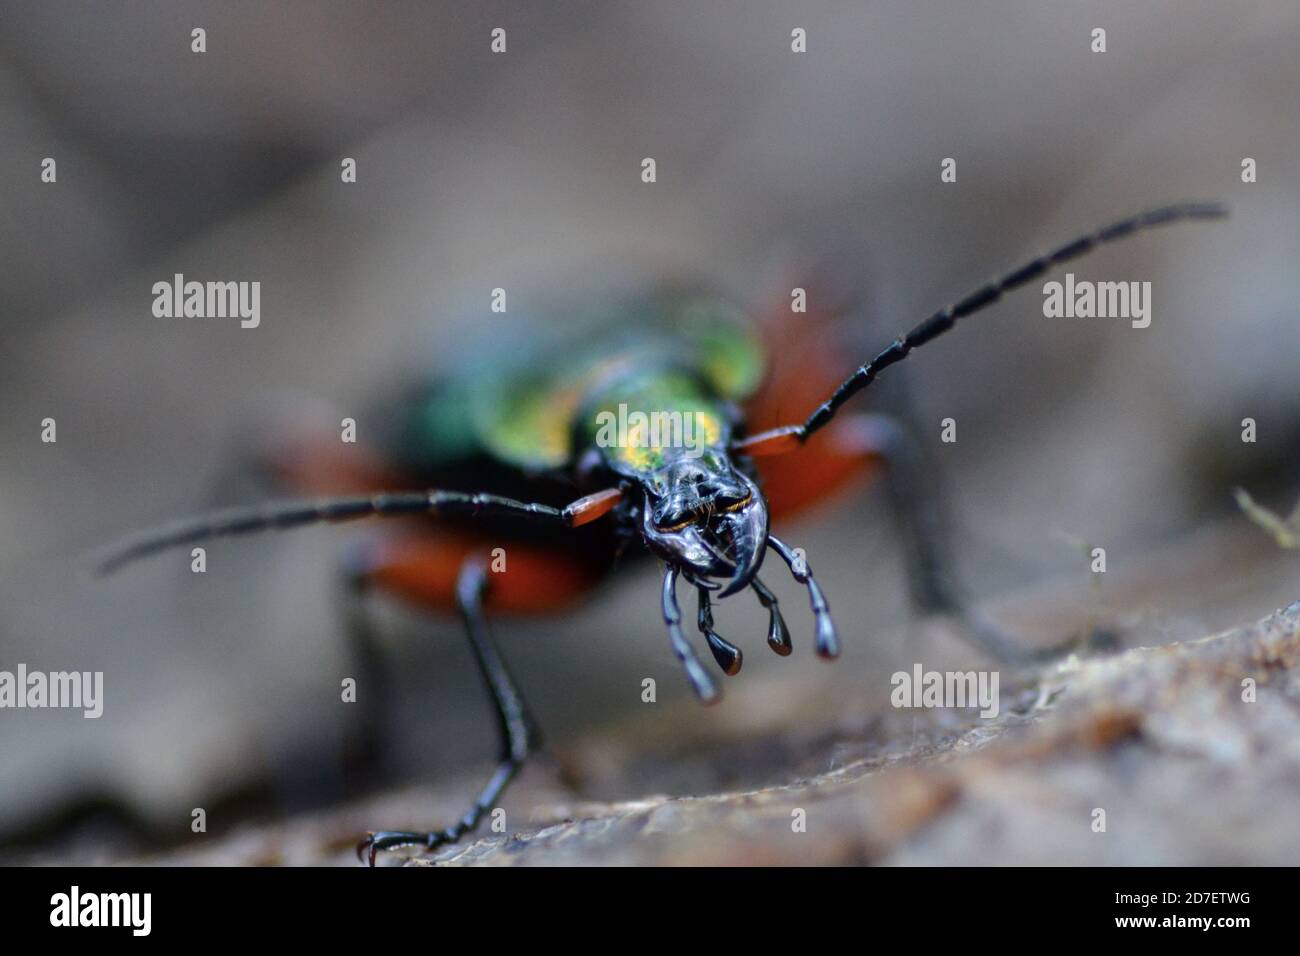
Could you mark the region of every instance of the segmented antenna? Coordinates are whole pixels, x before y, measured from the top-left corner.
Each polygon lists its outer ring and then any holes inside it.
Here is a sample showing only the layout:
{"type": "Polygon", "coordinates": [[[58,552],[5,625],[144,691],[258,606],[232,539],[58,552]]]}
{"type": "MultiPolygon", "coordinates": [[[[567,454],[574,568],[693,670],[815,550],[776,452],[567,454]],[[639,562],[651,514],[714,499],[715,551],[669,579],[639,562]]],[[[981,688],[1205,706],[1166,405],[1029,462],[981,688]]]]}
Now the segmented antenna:
{"type": "Polygon", "coordinates": [[[569,510],[491,495],[435,490],[308,501],[273,503],[225,510],[183,520],[144,532],[107,547],[91,559],[92,568],[97,575],[109,574],[128,564],[167,549],[187,546],[215,538],[247,534],[267,530],[280,530],[327,522],[335,523],[371,517],[390,518],[417,515],[512,515],[569,524],[574,520],[569,510]]]}
{"type": "Polygon", "coordinates": [[[958,320],[970,316],[999,300],[1004,294],[1033,280],[1052,268],[1079,257],[1102,245],[1127,237],[1144,230],[1184,220],[1204,220],[1226,218],[1229,210],[1224,203],[1211,201],[1176,204],[1155,209],[1124,219],[1067,243],[1054,251],[1038,257],[938,312],[895,341],[869,362],[859,368],[836,389],[832,396],[810,415],[796,433],[802,441],[828,423],[840,406],[869,385],[882,370],[904,359],[911,351],[951,330],[958,320]]]}

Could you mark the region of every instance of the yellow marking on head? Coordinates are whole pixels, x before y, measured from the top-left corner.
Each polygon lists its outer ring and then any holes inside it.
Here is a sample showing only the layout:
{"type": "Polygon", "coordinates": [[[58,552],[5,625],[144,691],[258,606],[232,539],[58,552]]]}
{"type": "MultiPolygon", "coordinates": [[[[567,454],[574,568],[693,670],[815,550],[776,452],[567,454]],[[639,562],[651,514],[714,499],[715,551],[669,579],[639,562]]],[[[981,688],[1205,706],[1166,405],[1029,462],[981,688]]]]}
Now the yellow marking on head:
{"type": "Polygon", "coordinates": [[[712,446],[720,443],[722,434],[722,425],[717,417],[702,411],[695,411],[694,416],[696,431],[696,439],[702,446],[712,446]]]}

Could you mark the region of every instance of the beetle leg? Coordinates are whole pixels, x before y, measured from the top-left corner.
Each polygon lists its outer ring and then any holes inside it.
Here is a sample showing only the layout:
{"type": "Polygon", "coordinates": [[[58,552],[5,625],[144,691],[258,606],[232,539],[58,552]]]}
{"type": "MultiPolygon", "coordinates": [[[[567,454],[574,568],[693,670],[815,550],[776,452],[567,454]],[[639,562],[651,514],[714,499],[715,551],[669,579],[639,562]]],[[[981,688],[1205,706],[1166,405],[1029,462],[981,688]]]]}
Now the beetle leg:
{"type": "Polygon", "coordinates": [[[952,553],[944,499],[933,470],[926,467],[924,450],[914,434],[903,423],[881,414],[860,416],[871,421],[871,428],[860,428],[857,433],[871,442],[871,450],[885,461],[887,489],[905,553],[908,583],[913,604],[923,613],[943,616],[951,620],[968,641],[1000,662],[1017,665],[1037,660],[1048,660],[1082,648],[1100,649],[1114,646],[1114,636],[1096,630],[1081,641],[1073,638],[1044,648],[1031,648],[1027,643],[1005,632],[970,604],[952,573],[952,553]]]}
{"type": "Polygon", "coordinates": [[[823,658],[832,659],[840,654],[840,643],[824,596],[802,552],[789,547],[777,538],[769,534],[767,545],[777,552],[790,568],[792,575],[807,588],[815,622],[815,652],[823,658]]]}
{"type": "Polygon", "coordinates": [[[769,645],[775,653],[781,656],[791,655],[793,648],[786,624],[780,611],[777,597],[755,576],[750,583],[763,607],[769,611],[769,629],[767,640],[769,645]]]}
{"type": "Polygon", "coordinates": [[[958,588],[951,573],[951,551],[944,500],[933,473],[925,474],[923,450],[913,434],[899,422],[882,415],[874,415],[880,440],[878,450],[886,464],[886,484],[904,551],[908,583],[913,604],[923,613],[941,615],[952,619],[971,642],[999,661],[1014,663],[1025,661],[1030,655],[1028,648],[973,609],[958,588]]]}
{"type": "MultiPolygon", "coordinates": [[[[1082,640],[1072,639],[1036,650],[1006,632],[970,605],[951,573],[952,560],[944,502],[936,478],[915,435],[897,418],[877,413],[859,413],[839,418],[818,441],[828,446],[820,466],[832,476],[845,473],[836,470],[838,462],[882,462],[894,517],[905,554],[906,575],[912,603],[921,613],[945,616],[968,642],[998,660],[1012,665],[1051,659],[1079,649],[1101,650],[1115,645],[1114,635],[1097,631],[1082,640]]],[[[808,469],[795,457],[788,472],[760,469],[768,481],[769,506],[786,514],[799,508],[818,493],[818,480],[807,481],[808,469]]],[[[788,426],[755,435],[751,444],[741,446],[746,455],[761,455],[772,451],[766,435],[785,441],[791,433],[788,426]]],[[[818,445],[809,445],[806,454],[818,451],[818,445]]],[[[833,477],[821,482],[834,488],[833,477]]]]}
{"type": "Polygon", "coordinates": [[[708,590],[698,586],[698,626],[718,664],[727,676],[733,676],[740,671],[743,661],[743,655],[740,649],[724,639],[714,631],[711,600],[708,590]]]}
{"type": "Polygon", "coordinates": [[[665,569],[662,591],[662,608],[664,621],[668,629],[672,650],[684,669],[693,689],[702,702],[707,704],[716,702],[720,696],[717,686],[686,639],[681,626],[681,612],[675,594],[678,571],[675,566],[668,564],[665,569]]]}
{"type": "Polygon", "coordinates": [[[373,867],[377,851],[416,844],[429,850],[456,841],[476,827],[484,814],[491,809],[506,786],[516,774],[530,753],[540,746],[540,736],[523,698],[491,638],[484,613],[483,598],[487,582],[486,567],[480,559],[470,559],[463,566],[457,588],[457,598],[477,664],[494,706],[499,725],[501,749],[499,762],[493,774],[465,815],[446,829],[421,833],[412,831],[382,831],[370,833],[358,846],[358,855],[364,857],[373,867]]]}

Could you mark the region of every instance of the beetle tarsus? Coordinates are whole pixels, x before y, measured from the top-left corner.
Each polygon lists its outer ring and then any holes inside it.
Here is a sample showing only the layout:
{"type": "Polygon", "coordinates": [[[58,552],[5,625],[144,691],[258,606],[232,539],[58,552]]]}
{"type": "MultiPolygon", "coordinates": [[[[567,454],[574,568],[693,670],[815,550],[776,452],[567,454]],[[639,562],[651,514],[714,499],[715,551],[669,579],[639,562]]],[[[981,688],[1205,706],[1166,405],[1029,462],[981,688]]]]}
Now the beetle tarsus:
{"type": "Polygon", "coordinates": [[[455,841],[476,828],[482,817],[494,807],[504,789],[517,773],[530,753],[540,745],[540,737],[522,696],[490,636],[483,607],[483,599],[488,583],[484,561],[472,557],[462,566],[457,583],[457,600],[476,661],[496,711],[500,733],[500,759],[496,769],[467,813],[452,826],[436,831],[380,831],[369,834],[357,847],[358,855],[373,865],[377,851],[410,845],[422,845],[426,851],[455,841]]]}
{"type": "Polygon", "coordinates": [[[421,846],[426,852],[458,840],[466,832],[458,826],[447,829],[422,833],[413,831],[380,831],[369,833],[356,847],[358,859],[372,867],[376,866],[376,856],[379,851],[394,849],[405,846],[421,846]]]}

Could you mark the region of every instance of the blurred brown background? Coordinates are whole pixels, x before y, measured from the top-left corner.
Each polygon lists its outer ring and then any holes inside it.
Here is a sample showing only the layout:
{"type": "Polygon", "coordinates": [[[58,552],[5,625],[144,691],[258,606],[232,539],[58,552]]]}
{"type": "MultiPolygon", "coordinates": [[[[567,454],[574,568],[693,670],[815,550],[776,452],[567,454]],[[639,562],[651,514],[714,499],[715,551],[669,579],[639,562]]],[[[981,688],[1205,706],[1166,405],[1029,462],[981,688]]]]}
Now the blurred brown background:
{"type": "MultiPolygon", "coordinates": [[[[1113,588],[1154,548],[1233,516],[1230,489],[1243,482],[1280,508],[1298,491],[1300,239],[1300,11],[1290,2],[890,3],[136,3],[114,6],[9,0],[0,19],[0,342],[6,362],[0,380],[0,668],[104,670],[106,713],[96,722],[66,711],[0,711],[0,838],[83,859],[106,859],[187,833],[190,809],[255,792],[259,812],[280,813],[347,790],[333,763],[344,722],[337,681],[349,672],[336,612],[333,557],[351,532],[333,528],[210,547],[206,576],[161,559],[102,583],[77,576],[76,555],[124,530],[263,492],[239,472],[240,449],[284,396],[314,396],[349,415],[395,378],[448,360],[448,343],[511,317],[488,313],[488,290],[503,285],[519,315],[631,281],[701,278],[754,308],[788,294],[792,276],[817,263],[863,297],[862,354],[1027,255],[1139,208],[1184,198],[1226,198],[1234,209],[1227,224],[1178,227],[1102,252],[1073,268],[1080,277],[1153,281],[1154,324],[1138,331],[1119,320],[1046,320],[1032,287],[917,356],[880,390],[885,401],[905,383],[943,472],[969,590],[990,599],[1049,577],[1075,574],[1087,600],[1086,565],[1052,533],[1059,528],[1108,547],[1113,588]],[[190,278],[262,281],[262,327],[245,331],[234,320],[154,319],[151,286],[178,271],[190,278]],[[939,419],[958,419],[958,444],[938,446],[939,419]],[[658,183],[639,182],[641,157],[657,158],[658,183]],[[939,161],[957,158],[958,183],[940,184],[939,161]],[[1244,416],[1259,420],[1258,444],[1238,440],[1244,416]],[[58,184],[40,183],[40,160],[57,158],[58,184]],[[358,183],[339,182],[341,158],[357,158],[358,183]],[[508,30],[508,54],[490,54],[489,32],[508,30]],[[790,53],[791,28],[808,30],[808,53],[790,53]],[[1109,52],[1090,53],[1090,30],[1105,27],[1109,52]],[[39,442],[44,417],[58,420],[58,444],[39,442]],[[1259,182],[1240,183],[1244,156],[1257,159],[1259,182]],[[207,53],[190,53],[193,27],[207,29],[207,53]]],[[[552,741],[559,746],[616,718],[650,736],[689,701],[659,623],[654,569],[621,578],[570,619],[500,623],[497,632],[552,741]],[[658,678],[660,705],[641,705],[639,681],[658,678]]],[[[883,696],[890,671],[916,657],[893,536],[880,495],[849,497],[785,533],[809,552],[846,638],[837,694],[883,696]]],[[[403,761],[391,779],[432,779],[491,754],[492,726],[457,624],[377,608],[400,664],[403,761]]],[[[1207,590],[1150,595],[1145,642],[1200,632],[1296,598],[1296,559],[1278,557],[1276,575],[1242,588],[1227,574],[1207,590]]],[[[786,661],[761,652],[762,612],[734,601],[718,611],[722,632],[752,651],[738,681],[819,681],[802,595],[780,580],[799,651],[786,661]]]]}

